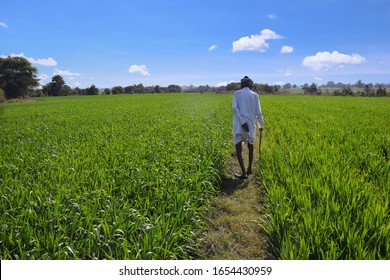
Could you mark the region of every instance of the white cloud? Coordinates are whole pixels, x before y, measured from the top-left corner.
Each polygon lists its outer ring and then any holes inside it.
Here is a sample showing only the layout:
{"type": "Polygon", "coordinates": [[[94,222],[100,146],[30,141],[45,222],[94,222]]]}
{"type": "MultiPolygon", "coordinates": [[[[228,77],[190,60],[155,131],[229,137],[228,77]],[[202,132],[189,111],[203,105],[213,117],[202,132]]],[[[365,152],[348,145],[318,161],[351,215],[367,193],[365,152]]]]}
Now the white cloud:
{"type": "Polygon", "coordinates": [[[215,45],[211,45],[213,46],[210,46],[208,50],[211,51],[216,49],[218,47],[215,45]]]}
{"type": "MultiPolygon", "coordinates": [[[[36,59],[31,57],[27,57],[23,54],[25,53],[15,54],[13,53],[8,56],[13,57],[22,57],[26,59],[32,64],[36,64],[44,66],[56,66],[57,64],[57,62],[51,57],[44,59],[36,59]]],[[[3,58],[7,57],[2,55],[1,57],[3,58]]]]}
{"type": "Polygon", "coordinates": [[[49,78],[50,77],[45,74],[40,74],[38,77],[38,79],[41,81],[39,81],[42,86],[45,82],[45,81],[49,79],[49,78]]]}
{"type": "Polygon", "coordinates": [[[290,53],[294,51],[292,50],[294,50],[292,46],[282,46],[281,51],[279,52],[284,53],[290,53]]]}
{"type": "Polygon", "coordinates": [[[236,41],[233,42],[233,52],[242,51],[257,51],[264,52],[269,48],[269,44],[265,40],[278,39],[284,38],[282,36],[269,29],[263,29],[260,33],[260,34],[242,37],[236,41]]]}
{"type": "Polygon", "coordinates": [[[135,73],[140,74],[146,76],[150,76],[150,74],[147,69],[146,65],[131,65],[128,71],[130,72],[128,73],[135,73]]]}
{"type": "Polygon", "coordinates": [[[273,20],[277,19],[277,15],[274,13],[270,14],[267,14],[267,16],[268,18],[273,20]]]}
{"type": "Polygon", "coordinates": [[[318,81],[322,81],[322,77],[313,77],[313,79],[318,81]]]}
{"type": "Polygon", "coordinates": [[[27,58],[32,64],[36,64],[44,66],[56,66],[57,64],[57,62],[51,57],[50,57],[46,59],[36,59],[29,57],[31,58],[27,58]]]}
{"type": "Polygon", "coordinates": [[[39,79],[44,80],[49,78],[50,77],[45,74],[42,74],[38,76],[39,79]]]}
{"type": "Polygon", "coordinates": [[[53,74],[56,75],[66,76],[70,77],[77,76],[81,76],[81,74],[76,72],[71,72],[67,70],[62,70],[55,68],[55,70],[53,74]]]}
{"type": "Polygon", "coordinates": [[[226,86],[231,83],[237,83],[237,81],[233,80],[232,80],[228,82],[224,81],[225,82],[218,82],[216,85],[217,87],[226,86]]]}
{"type": "Polygon", "coordinates": [[[342,67],[346,64],[361,64],[365,62],[365,58],[358,54],[347,55],[337,52],[339,51],[334,51],[331,53],[326,51],[324,52],[317,52],[316,55],[306,57],[302,62],[303,66],[315,71],[325,71],[330,69],[335,66],[342,67]]]}
{"type": "Polygon", "coordinates": [[[5,23],[4,22],[0,22],[0,27],[4,28],[8,28],[8,25],[5,23]]]}
{"type": "Polygon", "coordinates": [[[75,82],[73,85],[73,86],[78,87],[82,84],[79,82],[75,82]]]}

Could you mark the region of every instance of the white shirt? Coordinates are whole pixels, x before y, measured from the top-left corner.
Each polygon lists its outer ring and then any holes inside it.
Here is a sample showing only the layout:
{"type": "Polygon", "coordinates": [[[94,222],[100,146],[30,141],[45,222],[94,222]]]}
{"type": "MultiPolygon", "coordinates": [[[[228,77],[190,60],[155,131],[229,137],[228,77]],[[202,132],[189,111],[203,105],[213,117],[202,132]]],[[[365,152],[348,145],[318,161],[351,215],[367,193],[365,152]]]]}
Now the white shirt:
{"type": "Polygon", "coordinates": [[[247,122],[249,129],[249,137],[254,139],[255,135],[255,121],[260,129],[264,125],[264,121],[262,113],[259,99],[258,94],[252,91],[247,87],[234,92],[234,95],[232,103],[232,107],[234,112],[233,129],[233,135],[244,134],[248,134],[248,132],[245,132],[241,125],[247,122]]]}

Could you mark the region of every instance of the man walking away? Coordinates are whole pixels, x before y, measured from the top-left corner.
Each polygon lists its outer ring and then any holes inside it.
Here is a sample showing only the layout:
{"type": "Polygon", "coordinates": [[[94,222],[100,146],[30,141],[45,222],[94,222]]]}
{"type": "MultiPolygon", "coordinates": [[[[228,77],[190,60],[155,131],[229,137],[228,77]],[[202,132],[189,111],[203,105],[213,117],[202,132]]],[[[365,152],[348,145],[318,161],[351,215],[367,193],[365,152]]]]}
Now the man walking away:
{"type": "Polygon", "coordinates": [[[233,127],[234,141],[237,157],[242,173],[240,174],[235,174],[235,176],[241,179],[245,179],[248,175],[252,173],[252,166],[254,149],[254,145],[256,132],[255,127],[256,123],[260,130],[263,130],[264,121],[262,113],[258,94],[251,90],[254,82],[246,75],[241,81],[241,89],[234,92],[234,98],[233,96],[232,106],[234,113],[233,127]],[[245,168],[242,156],[242,142],[247,142],[249,154],[249,163],[247,171],[245,168]]]}

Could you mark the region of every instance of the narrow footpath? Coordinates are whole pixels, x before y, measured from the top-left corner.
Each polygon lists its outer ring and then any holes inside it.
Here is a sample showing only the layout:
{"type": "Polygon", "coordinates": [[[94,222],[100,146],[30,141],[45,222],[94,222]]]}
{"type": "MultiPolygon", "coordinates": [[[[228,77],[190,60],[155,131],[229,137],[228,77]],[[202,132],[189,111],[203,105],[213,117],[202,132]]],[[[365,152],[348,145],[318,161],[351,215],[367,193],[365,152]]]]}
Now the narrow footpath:
{"type": "MultiPolygon", "coordinates": [[[[267,252],[266,243],[264,239],[264,232],[261,225],[263,212],[264,198],[261,188],[258,163],[259,157],[259,137],[256,138],[254,153],[253,174],[249,175],[248,179],[242,180],[234,177],[234,173],[241,171],[236,156],[232,153],[231,161],[220,188],[220,193],[212,202],[208,220],[210,229],[205,236],[204,251],[200,259],[213,260],[244,260],[269,259],[267,252]]],[[[247,146],[243,144],[243,156],[246,167],[248,160],[248,153],[247,146]]]]}

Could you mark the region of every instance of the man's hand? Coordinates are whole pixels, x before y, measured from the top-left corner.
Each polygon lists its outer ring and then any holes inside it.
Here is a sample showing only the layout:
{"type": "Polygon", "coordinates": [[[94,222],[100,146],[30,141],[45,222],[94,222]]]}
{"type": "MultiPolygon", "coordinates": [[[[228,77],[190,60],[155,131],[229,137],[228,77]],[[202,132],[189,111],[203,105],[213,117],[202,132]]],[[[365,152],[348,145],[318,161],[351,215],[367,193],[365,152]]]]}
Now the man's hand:
{"type": "Polygon", "coordinates": [[[263,127],[259,127],[259,131],[263,131],[263,127]]]}
{"type": "Polygon", "coordinates": [[[249,128],[247,123],[245,123],[241,125],[243,129],[245,132],[249,132],[249,128]]]}

